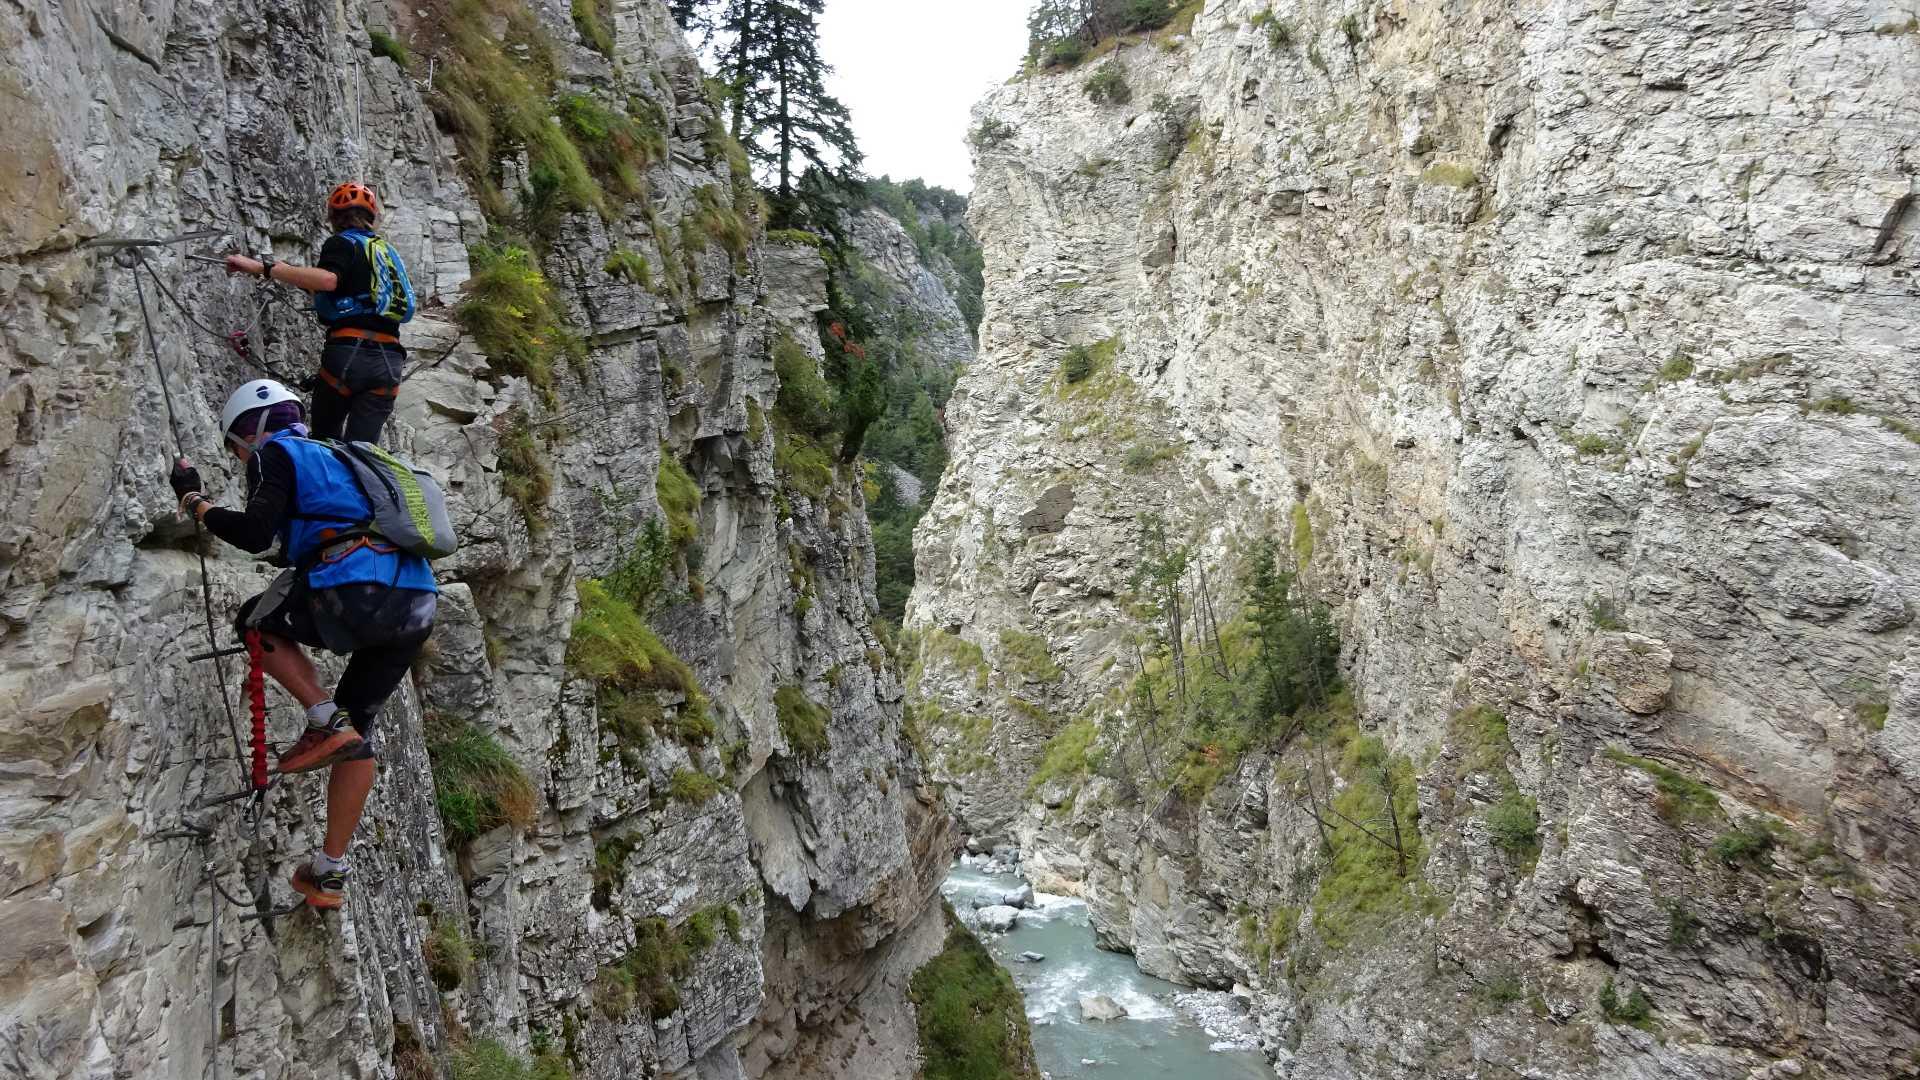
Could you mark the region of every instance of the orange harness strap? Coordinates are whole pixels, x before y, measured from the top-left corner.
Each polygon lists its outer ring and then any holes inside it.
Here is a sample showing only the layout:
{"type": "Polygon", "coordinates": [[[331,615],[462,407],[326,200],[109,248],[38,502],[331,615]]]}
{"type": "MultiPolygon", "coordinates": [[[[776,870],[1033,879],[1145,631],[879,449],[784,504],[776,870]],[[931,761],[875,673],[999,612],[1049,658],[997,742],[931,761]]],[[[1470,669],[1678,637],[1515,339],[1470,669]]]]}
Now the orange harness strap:
{"type": "MultiPolygon", "coordinates": [[[[322,367],[318,373],[319,378],[342,397],[351,397],[356,393],[336,376],[322,367]]],[[[398,385],[390,387],[377,387],[369,389],[363,392],[373,396],[396,397],[399,391],[398,385]]]]}

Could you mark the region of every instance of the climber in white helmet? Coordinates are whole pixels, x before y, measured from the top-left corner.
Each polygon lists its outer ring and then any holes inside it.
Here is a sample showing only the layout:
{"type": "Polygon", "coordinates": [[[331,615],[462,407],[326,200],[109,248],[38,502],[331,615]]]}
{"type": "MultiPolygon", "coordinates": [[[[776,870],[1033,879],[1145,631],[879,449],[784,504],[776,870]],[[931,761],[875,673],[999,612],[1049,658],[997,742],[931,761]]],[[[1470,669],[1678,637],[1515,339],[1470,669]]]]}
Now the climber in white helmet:
{"type": "Polygon", "coordinates": [[[387,699],[405,678],[431,631],[438,597],[434,576],[426,560],[343,523],[369,521],[372,509],[351,468],[330,445],[307,438],[304,409],[294,392],[273,380],[253,380],[236,389],[223,410],[220,422],[228,448],[246,465],[248,495],[245,510],[223,509],[208,498],[197,470],[183,457],[176,462],[169,479],[183,510],[199,519],[217,538],[251,553],[265,552],[278,539],[291,569],[239,608],[235,630],[261,632],[263,669],[306,708],[307,728],[279,757],[279,772],[291,775],[330,767],[326,836],[320,850],[294,873],[293,885],[314,907],[337,907],[344,902],[348,847],[375,779],[374,723],[387,699]],[[351,656],[336,690],[329,694],[302,645],[351,656]]]}

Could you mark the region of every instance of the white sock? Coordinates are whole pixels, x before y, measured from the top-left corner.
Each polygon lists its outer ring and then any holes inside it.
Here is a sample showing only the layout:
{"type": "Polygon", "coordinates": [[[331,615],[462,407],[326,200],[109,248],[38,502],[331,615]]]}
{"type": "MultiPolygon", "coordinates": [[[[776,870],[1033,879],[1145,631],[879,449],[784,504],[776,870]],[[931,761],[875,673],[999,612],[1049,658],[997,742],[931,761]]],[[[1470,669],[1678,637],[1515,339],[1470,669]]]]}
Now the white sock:
{"type": "Polygon", "coordinates": [[[315,875],[322,875],[333,872],[344,872],[348,870],[348,861],[344,856],[336,860],[327,855],[323,849],[316,849],[311,864],[315,875]]]}
{"type": "Polygon", "coordinates": [[[326,726],[337,708],[333,699],[329,698],[305,710],[306,719],[309,726],[318,727],[326,726]]]}

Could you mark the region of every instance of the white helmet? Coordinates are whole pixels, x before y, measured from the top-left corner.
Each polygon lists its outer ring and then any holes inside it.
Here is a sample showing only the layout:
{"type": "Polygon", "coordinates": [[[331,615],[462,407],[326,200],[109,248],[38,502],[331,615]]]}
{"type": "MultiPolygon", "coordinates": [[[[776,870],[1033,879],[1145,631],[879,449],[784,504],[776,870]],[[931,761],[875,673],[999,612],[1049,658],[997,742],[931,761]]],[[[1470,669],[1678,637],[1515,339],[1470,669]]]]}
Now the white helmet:
{"type": "Polygon", "coordinates": [[[248,448],[253,448],[264,431],[268,407],[285,402],[301,403],[298,395],[281,383],[270,379],[258,379],[245,383],[235,390],[224,406],[221,417],[221,429],[227,439],[248,448]],[[250,436],[243,436],[232,429],[241,416],[256,410],[261,410],[258,424],[250,436]]]}

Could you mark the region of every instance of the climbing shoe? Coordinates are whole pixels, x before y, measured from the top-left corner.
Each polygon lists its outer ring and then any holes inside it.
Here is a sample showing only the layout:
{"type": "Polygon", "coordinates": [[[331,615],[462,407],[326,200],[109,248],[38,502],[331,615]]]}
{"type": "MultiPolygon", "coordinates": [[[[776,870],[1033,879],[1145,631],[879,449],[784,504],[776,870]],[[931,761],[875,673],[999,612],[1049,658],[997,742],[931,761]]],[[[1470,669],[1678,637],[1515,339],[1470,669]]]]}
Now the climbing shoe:
{"type": "Polygon", "coordinates": [[[296,892],[304,896],[308,905],[317,908],[337,908],[343,905],[348,871],[338,870],[317,874],[310,863],[303,863],[293,873],[291,883],[296,892]]]}
{"type": "Polygon", "coordinates": [[[280,754],[279,771],[285,775],[314,771],[353,757],[363,748],[363,738],[351,725],[348,712],[338,709],[325,726],[309,725],[297,741],[280,754]]]}

